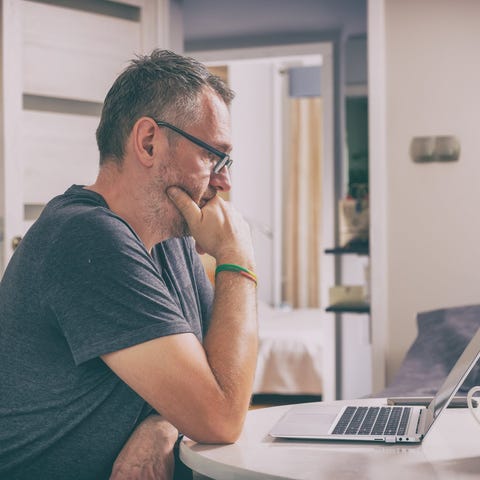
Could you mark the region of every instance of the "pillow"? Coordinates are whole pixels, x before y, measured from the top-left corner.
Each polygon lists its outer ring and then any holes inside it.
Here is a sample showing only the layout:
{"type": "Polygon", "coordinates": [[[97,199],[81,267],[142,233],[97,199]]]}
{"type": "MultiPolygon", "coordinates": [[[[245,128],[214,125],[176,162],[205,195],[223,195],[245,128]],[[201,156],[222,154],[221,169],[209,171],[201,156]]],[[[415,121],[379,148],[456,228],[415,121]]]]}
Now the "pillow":
{"type": "MultiPolygon", "coordinates": [[[[431,396],[435,394],[441,385],[468,343],[480,327],[480,305],[466,306],[442,309],[419,313],[417,316],[418,334],[414,342],[408,351],[401,366],[390,385],[385,389],[375,395],[380,397],[395,396],[431,396]]],[[[456,395],[466,394],[471,387],[480,384],[480,365],[477,363],[460,388],[456,395]]]]}

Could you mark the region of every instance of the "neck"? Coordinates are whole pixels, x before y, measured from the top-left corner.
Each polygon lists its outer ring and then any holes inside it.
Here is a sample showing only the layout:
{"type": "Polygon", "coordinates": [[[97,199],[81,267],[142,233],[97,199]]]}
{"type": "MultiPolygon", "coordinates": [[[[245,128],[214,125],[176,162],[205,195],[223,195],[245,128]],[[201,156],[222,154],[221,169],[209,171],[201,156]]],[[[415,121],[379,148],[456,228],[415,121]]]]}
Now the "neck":
{"type": "Polygon", "coordinates": [[[141,189],[144,184],[139,177],[142,173],[133,171],[125,165],[119,166],[112,162],[108,162],[102,165],[95,183],[84,188],[94,191],[102,196],[105,200],[110,210],[127,222],[140,238],[149,252],[154,245],[170,237],[169,232],[165,227],[157,224],[152,220],[153,216],[150,207],[146,201],[148,197],[141,189]]]}

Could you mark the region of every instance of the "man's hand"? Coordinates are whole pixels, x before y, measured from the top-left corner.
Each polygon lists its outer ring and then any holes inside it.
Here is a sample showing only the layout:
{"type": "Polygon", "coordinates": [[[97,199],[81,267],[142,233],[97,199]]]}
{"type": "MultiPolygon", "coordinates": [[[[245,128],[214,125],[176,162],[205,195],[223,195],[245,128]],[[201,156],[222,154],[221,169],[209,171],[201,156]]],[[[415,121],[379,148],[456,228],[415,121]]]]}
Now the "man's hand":
{"type": "Polygon", "coordinates": [[[173,449],[178,436],[178,430],[159,415],[151,415],[138,426],[119,454],[113,466],[110,480],[169,480],[173,479],[175,463],[173,449]]]}
{"type": "Polygon", "coordinates": [[[184,217],[189,227],[191,233],[197,244],[202,251],[212,256],[220,263],[224,261],[229,263],[237,261],[252,269],[254,260],[252,243],[249,225],[232,205],[217,195],[208,202],[201,209],[186,192],[179,188],[172,186],[167,191],[169,197],[184,217]]]}

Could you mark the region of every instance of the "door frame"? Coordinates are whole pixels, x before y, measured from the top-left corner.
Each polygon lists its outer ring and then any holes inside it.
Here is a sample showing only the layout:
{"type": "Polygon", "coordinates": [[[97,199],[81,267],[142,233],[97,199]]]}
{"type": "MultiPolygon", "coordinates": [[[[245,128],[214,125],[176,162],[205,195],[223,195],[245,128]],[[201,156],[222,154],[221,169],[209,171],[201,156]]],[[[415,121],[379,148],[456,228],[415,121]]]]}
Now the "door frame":
{"type": "MultiPolygon", "coordinates": [[[[193,57],[205,64],[222,63],[239,60],[252,60],[264,58],[280,58],[297,56],[320,55],[322,59],[322,98],[324,98],[324,148],[322,188],[322,228],[323,246],[335,245],[336,235],[336,201],[342,173],[336,158],[341,150],[341,137],[338,133],[338,99],[340,94],[339,89],[335,90],[334,86],[339,84],[336,73],[335,45],[333,41],[311,43],[210,50],[204,50],[185,52],[185,54],[193,57]]],[[[323,359],[323,399],[328,401],[336,399],[338,395],[338,389],[342,382],[341,363],[338,358],[339,344],[338,334],[339,330],[335,316],[325,312],[323,307],[328,297],[328,286],[335,284],[336,268],[334,257],[322,253],[321,262],[321,288],[322,308],[319,312],[318,322],[322,322],[324,339],[323,359]]],[[[277,138],[274,138],[274,143],[280,145],[282,141],[278,136],[278,129],[276,129],[277,138]]]]}

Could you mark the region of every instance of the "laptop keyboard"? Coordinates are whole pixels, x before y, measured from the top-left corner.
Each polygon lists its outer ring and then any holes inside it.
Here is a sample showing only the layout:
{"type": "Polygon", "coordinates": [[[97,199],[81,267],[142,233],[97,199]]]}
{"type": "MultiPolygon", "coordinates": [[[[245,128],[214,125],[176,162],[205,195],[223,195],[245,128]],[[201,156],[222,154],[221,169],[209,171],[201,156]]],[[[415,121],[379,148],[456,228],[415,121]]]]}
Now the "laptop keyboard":
{"type": "Polygon", "coordinates": [[[356,407],[348,406],[337,423],[332,434],[348,435],[404,435],[406,430],[411,411],[411,407],[356,407]]]}

